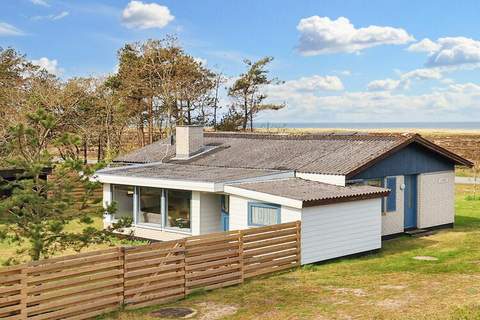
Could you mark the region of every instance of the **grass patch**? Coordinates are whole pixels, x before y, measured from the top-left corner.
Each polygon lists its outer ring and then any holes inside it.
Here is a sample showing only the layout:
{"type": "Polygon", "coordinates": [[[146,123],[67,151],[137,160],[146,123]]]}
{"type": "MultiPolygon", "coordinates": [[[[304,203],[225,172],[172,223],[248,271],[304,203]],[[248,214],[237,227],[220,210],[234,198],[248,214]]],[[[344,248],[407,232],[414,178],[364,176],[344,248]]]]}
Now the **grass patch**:
{"type": "MultiPolygon", "coordinates": [[[[332,262],[304,266],[295,270],[252,279],[242,285],[206,292],[201,291],[168,306],[186,306],[199,310],[198,315],[192,319],[390,319],[480,319],[480,244],[480,202],[466,200],[466,196],[473,190],[472,186],[457,186],[456,203],[456,221],[454,229],[441,231],[429,237],[417,238],[404,237],[384,242],[382,250],[378,253],[356,258],[339,259],[332,262]],[[236,312],[218,317],[206,306],[235,307],[236,312]],[[420,255],[437,257],[438,261],[420,261],[412,258],[420,255]]],[[[135,311],[119,312],[102,317],[102,319],[128,320],[132,319],[147,320],[153,319],[148,313],[160,307],[152,307],[135,311]]]]}

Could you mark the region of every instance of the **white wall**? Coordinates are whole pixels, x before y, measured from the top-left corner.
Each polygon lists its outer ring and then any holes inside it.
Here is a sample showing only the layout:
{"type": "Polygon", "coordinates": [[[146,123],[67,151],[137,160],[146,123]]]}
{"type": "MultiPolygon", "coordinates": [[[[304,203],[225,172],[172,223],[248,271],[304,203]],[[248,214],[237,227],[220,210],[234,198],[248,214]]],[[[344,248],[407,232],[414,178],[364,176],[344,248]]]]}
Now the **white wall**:
{"type": "Polygon", "coordinates": [[[346,202],[328,205],[304,208],[302,214],[301,251],[302,264],[306,264],[376,249],[381,248],[381,198],[367,200],[346,202]]]}
{"type": "Polygon", "coordinates": [[[446,171],[440,172],[421,174],[418,177],[418,198],[417,203],[418,213],[417,220],[418,228],[424,228],[452,223],[454,222],[454,171],[446,171]]]}
{"type": "MultiPolygon", "coordinates": [[[[111,188],[110,184],[104,183],[103,186],[103,207],[106,209],[111,202],[111,188]]],[[[104,214],[103,219],[103,224],[104,228],[107,228],[112,223],[112,219],[111,215],[104,214]]]]}
{"type": "Polygon", "coordinates": [[[192,191],[191,208],[190,214],[191,216],[191,234],[194,235],[200,235],[200,214],[201,196],[201,192],[197,191],[192,191]]]}
{"type": "Polygon", "coordinates": [[[218,194],[201,192],[200,195],[200,234],[214,233],[222,231],[221,218],[221,195],[218,194]]]}
{"type": "Polygon", "coordinates": [[[401,190],[401,186],[404,182],[404,176],[396,176],[396,211],[392,212],[384,212],[382,215],[382,236],[387,235],[395,234],[404,232],[404,190],[401,190]]]}
{"type": "MultiPolygon", "coordinates": [[[[248,224],[248,202],[254,200],[238,196],[230,195],[229,230],[238,230],[252,228],[248,224]]],[[[285,206],[281,206],[281,223],[291,222],[296,221],[301,219],[301,209],[298,209],[285,206]]]]}

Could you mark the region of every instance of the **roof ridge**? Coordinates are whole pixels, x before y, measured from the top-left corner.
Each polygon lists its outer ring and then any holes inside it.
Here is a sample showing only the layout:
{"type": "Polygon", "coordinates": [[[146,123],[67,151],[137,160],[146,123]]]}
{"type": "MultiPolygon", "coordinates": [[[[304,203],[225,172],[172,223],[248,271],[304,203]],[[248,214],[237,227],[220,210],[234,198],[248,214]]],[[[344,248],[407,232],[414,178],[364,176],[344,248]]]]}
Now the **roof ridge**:
{"type": "Polygon", "coordinates": [[[342,133],[336,132],[314,133],[296,133],[292,134],[278,133],[257,133],[235,132],[205,132],[203,136],[213,138],[226,138],[249,139],[261,139],[284,140],[371,140],[399,138],[406,139],[412,137],[412,134],[404,133],[392,133],[370,132],[354,132],[342,133]]]}

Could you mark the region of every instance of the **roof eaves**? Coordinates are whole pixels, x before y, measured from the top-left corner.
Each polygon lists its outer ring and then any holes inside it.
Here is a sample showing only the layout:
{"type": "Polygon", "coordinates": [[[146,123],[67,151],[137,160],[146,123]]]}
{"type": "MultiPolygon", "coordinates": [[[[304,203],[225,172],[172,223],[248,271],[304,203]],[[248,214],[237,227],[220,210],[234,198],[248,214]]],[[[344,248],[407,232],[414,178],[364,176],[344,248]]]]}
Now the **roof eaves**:
{"type": "Polygon", "coordinates": [[[303,207],[311,207],[321,205],[333,204],[338,203],[354,201],[365,200],[383,197],[387,197],[390,192],[391,191],[387,189],[383,189],[382,191],[362,194],[358,195],[339,196],[335,197],[325,198],[321,199],[303,200],[303,207]]]}

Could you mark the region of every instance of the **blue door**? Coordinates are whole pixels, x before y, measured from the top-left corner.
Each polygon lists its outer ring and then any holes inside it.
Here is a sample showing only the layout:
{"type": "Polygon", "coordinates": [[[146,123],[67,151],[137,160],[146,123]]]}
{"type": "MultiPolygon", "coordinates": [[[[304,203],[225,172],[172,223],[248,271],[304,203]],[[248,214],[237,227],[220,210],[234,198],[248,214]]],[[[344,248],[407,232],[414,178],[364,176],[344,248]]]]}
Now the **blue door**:
{"type": "Polygon", "coordinates": [[[405,178],[404,201],[404,229],[410,229],[417,227],[417,175],[406,175],[405,178]]]}
{"type": "Polygon", "coordinates": [[[229,196],[227,195],[222,195],[221,198],[221,220],[222,230],[225,231],[229,231],[229,196]]]}
{"type": "Polygon", "coordinates": [[[221,212],[222,230],[225,231],[229,231],[229,214],[223,210],[221,212]]]}

